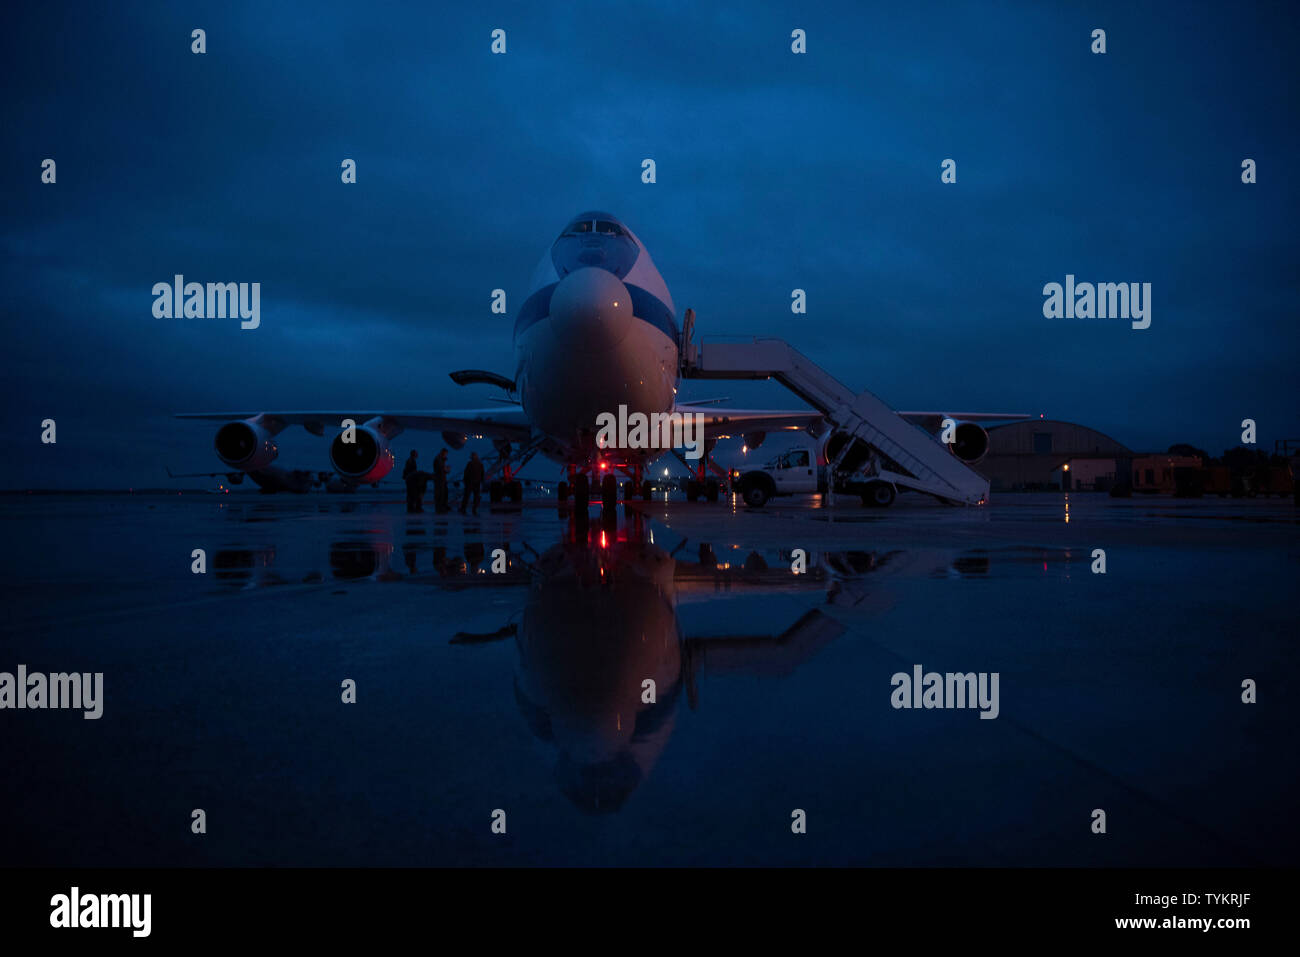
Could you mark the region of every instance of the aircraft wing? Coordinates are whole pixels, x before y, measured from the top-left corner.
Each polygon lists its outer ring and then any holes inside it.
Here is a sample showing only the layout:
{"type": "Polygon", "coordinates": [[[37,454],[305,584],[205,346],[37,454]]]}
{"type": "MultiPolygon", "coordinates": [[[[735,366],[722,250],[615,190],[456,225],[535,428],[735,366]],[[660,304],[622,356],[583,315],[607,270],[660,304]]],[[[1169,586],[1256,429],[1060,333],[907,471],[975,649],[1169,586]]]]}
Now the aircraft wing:
{"type": "Polygon", "coordinates": [[[483,409],[392,411],[374,410],[194,413],[177,414],[176,418],[227,421],[232,421],[260,417],[266,424],[281,427],[299,424],[314,434],[321,435],[325,426],[340,427],[343,420],[350,418],[358,425],[378,416],[401,429],[456,432],[473,436],[496,437],[522,442],[531,436],[531,428],[521,408],[499,406],[483,409]]]}
{"type": "MultiPolygon", "coordinates": [[[[709,407],[701,402],[678,402],[673,410],[682,414],[699,413],[704,415],[705,437],[709,439],[738,437],[748,433],[807,430],[817,434],[824,429],[826,422],[825,416],[814,410],[800,411],[786,410],[736,409],[709,407]]],[[[1029,414],[921,412],[905,411],[896,414],[912,423],[937,432],[944,418],[950,417],[959,422],[984,422],[1021,420],[1031,418],[1029,414]]]]}
{"type": "Polygon", "coordinates": [[[685,414],[701,413],[704,417],[705,439],[738,437],[748,433],[819,429],[826,420],[821,413],[814,411],[732,409],[701,406],[686,402],[674,404],[674,412],[685,414]]]}
{"type": "Polygon", "coordinates": [[[1032,418],[1030,414],[978,413],[919,411],[898,411],[897,415],[915,424],[937,431],[943,418],[951,418],[958,422],[1005,421],[1022,420],[1032,418]]]}
{"type": "Polygon", "coordinates": [[[173,478],[208,477],[222,476],[236,484],[242,481],[244,473],[236,469],[228,469],[224,471],[181,473],[172,473],[169,467],[165,467],[168,477],[173,478]]]}

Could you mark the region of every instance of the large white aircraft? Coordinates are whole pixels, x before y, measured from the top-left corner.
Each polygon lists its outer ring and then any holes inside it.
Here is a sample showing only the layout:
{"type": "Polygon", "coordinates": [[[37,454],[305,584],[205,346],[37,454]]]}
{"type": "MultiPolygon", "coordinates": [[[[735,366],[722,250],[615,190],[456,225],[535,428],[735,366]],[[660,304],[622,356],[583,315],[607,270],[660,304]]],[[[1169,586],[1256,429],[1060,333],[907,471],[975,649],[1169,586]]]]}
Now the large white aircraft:
{"type": "MultiPolygon", "coordinates": [[[[626,411],[627,417],[702,414],[706,451],[720,438],[744,435],[751,449],[770,431],[805,430],[818,437],[829,430],[821,411],[745,410],[676,400],[693,319],[688,309],[685,336],[668,289],[642,241],[617,216],[593,210],[574,216],[539,262],[514,326],[515,368],[513,378],[474,369],[450,373],[458,384],[486,383],[505,389],[504,403],[494,408],[455,410],[373,410],[189,413],[177,417],[227,421],[215,434],[215,452],[228,469],[247,474],[266,489],[291,488],[272,464],[277,455],[276,434],[296,424],[319,436],[327,426],[344,428],[329,445],[331,463],[344,482],[354,486],[379,482],[396,464],[389,442],[405,429],[439,432],[450,447],[461,449],[470,437],[492,438],[499,454],[487,470],[495,492],[517,501],[521,493],[515,473],[538,452],[558,462],[568,471],[558,489],[561,500],[572,494],[580,508],[588,503],[592,483],[598,480],[604,505],[617,503],[619,473],[631,478],[630,493],[650,496],[647,467],[666,452],[663,448],[606,448],[597,442],[599,416],[626,411]]],[[[716,499],[720,483],[706,469],[726,477],[705,455],[699,462],[688,496],[716,499]]],[[[988,441],[981,428],[978,436],[953,450],[967,462],[982,455],[988,441]]],[[[940,413],[906,413],[917,422],[939,421],[940,413]]]]}

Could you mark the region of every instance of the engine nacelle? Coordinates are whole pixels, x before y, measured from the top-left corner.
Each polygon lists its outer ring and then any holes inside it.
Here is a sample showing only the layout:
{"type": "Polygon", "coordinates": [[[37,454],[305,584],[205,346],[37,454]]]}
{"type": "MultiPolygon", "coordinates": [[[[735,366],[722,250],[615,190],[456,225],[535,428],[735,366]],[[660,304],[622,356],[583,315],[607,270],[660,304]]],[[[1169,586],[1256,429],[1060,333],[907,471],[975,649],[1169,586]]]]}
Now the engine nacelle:
{"type": "Polygon", "coordinates": [[[833,432],[828,439],[822,454],[823,462],[827,464],[834,463],[847,443],[851,443],[839,463],[838,470],[842,472],[855,472],[864,467],[870,459],[870,448],[866,443],[843,432],[833,432]]]}
{"type": "Polygon", "coordinates": [[[355,428],[351,442],[344,441],[349,431],[342,432],[332,440],[330,447],[330,460],[336,471],[344,478],[356,484],[365,484],[378,482],[392,470],[395,464],[395,458],[384,435],[372,426],[367,424],[355,428]]]}
{"type": "Polygon", "coordinates": [[[445,443],[454,450],[459,450],[463,448],[468,440],[468,435],[461,433],[443,431],[441,435],[445,443]]]}
{"type": "Polygon", "coordinates": [[[762,431],[754,431],[756,432],[745,433],[743,437],[745,446],[750,450],[754,450],[760,447],[763,443],[766,437],[766,432],[762,431]]]}
{"type": "Polygon", "coordinates": [[[224,464],[242,471],[254,471],[267,467],[279,455],[273,433],[255,420],[241,420],[227,423],[219,428],[214,441],[214,450],[224,464]]]}
{"type": "Polygon", "coordinates": [[[951,453],[962,461],[968,464],[973,464],[981,460],[987,452],[989,447],[989,439],[987,431],[978,424],[971,422],[959,422],[954,430],[953,441],[947,445],[951,453]]]}

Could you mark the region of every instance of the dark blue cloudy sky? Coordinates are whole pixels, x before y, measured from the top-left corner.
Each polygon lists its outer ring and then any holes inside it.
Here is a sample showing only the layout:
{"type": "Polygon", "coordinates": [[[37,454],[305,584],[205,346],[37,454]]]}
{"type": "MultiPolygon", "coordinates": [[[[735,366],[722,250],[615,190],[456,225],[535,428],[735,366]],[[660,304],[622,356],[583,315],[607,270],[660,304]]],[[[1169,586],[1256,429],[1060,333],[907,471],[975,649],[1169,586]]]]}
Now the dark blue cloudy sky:
{"type": "MultiPolygon", "coordinates": [[[[1243,417],[1258,419],[1261,442],[1297,435],[1296,91],[1297,17],[1293,4],[604,3],[441,4],[56,4],[20,4],[5,17],[1,237],[3,252],[4,422],[10,450],[2,487],[166,485],[163,468],[216,467],[209,426],[169,418],[192,409],[483,406],[486,388],[458,389],[445,372],[468,366],[511,372],[511,324],[536,262],[572,212],[607,207],[647,242],[681,310],[692,305],[705,335],[783,335],[843,379],[901,407],[1027,411],[1087,423],[1140,450],[1186,440],[1216,451],[1237,442],[1243,417]],[[1152,282],[1152,327],[1139,332],[1120,321],[1044,319],[1041,287],[1072,272],[1082,280],[1152,282]],[[151,286],[179,272],[194,280],[262,283],[262,328],[241,332],[236,321],[153,318],[151,286]],[[58,446],[39,444],[39,421],[58,420],[58,446]],[[790,289],[808,290],[808,316],[791,316],[790,289]],[[512,315],[492,316],[489,294],[505,288],[512,315]],[[342,158],[358,161],[358,185],[340,184],[342,158]],[[508,54],[490,54],[490,32],[507,29],[508,54]],[[1090,31],[1106,28],[1108,53],[1090,54],[1090,31]],[[1239,182],[1244,157],[1258,161],[1258,184],[1239,182]],[[58,184],[40,184],[40,162],[57,160],[58,184]],[[958,161],[957,185],[940,183],[941,160],[958,161]],[[789,52],[793,28],[807,30],[808,54],[789,52]],[[190,53],[192,28],[207,30],[207,54],[190,53]],[[658,183],[640,183],[644,157],[658,162],[658,183]]],[[[798,406],[779,386],[699,384],[689,392],[781,407],[798,406]]],[[[297,431],[282,444],[282,464],[327,468],[325,443],[297,431]]]]}

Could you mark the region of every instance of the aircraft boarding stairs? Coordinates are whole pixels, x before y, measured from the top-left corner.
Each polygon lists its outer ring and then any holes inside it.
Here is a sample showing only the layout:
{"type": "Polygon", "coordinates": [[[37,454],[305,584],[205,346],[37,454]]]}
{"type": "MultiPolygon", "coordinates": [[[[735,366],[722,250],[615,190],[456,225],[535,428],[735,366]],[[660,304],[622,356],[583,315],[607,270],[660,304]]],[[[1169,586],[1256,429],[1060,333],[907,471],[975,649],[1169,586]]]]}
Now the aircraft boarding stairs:
{"type": "MultiPolygon", "coordinates": [[[[826,416],[835,431],[849,433],[891,461],[874,456],[869,470],[875,477],[958,504],[979,504],[988,499],[989,483],[950,452],[938,439],[897,415],[886,403],[868,391],[855,393],[786,342],[775,338],[757,338],[750,341],[708,341],[696,346],[690,340],[693,314],[686,324],[682,362],[682,377],[702,379],[775,379],[826,416]],[[903,469],[902,473],[889,468],[890,461],[903,469]]],[[[831,467],[833,471],[854,443],[845,441],[831,467]]]]}

